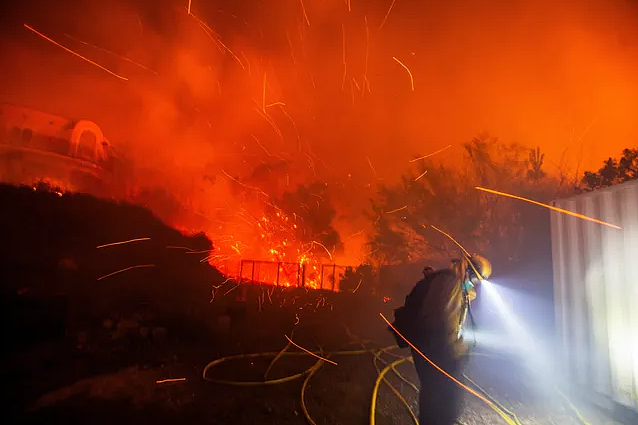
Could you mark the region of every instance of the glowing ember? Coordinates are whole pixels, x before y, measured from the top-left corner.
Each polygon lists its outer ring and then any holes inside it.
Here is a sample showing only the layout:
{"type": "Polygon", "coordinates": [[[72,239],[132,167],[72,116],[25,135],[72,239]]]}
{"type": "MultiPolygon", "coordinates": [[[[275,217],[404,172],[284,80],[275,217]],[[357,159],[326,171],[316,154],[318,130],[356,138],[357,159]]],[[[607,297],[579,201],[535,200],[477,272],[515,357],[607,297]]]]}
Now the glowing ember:
{"type": "Polygon", "coordinates": [[[168,383],[175,382],[179,382],[186,381],[186,378],[175,378],[171,379],[167,379],[161,380],[156,381],[156,384],[168,383]]]}
{"type": "Polygon", "coordinates": [[[453,145],[447,145],[447,146],[443,148],[424,156],[419,157],[409,161],[411,163],[424,159],[439,153],[451,147],[453,145]]]}
{"type": "Polygon", "coordinates": [[[148,264],[150,265],[138,265],[125,268],[108,274],[98,278],[97,280],[99,281],[117,274],[138,268],[152,268],[156,266],[152,264],[148,264]]]}
{"type": "Polygon", "coordinates": [[[150,238],[136,238],[138,239],[133,239],[125,241],[111,243],[97,246],[96,249],[113,246],[125,244],[127,244],[140,241],[147,241],[152,239],[150,238]]]}
{"type": "Polygon", "coordinates": [[[411,83],[411,90],[414,91],[414,83],[413,76],[411,72],[407,66],[401,62],[398,58],[394,57],[392,58],[407,71],[409,75],[411,83]]]}
{"type": "Polygon", "coordinates": [[[337,363],[331,360],[322,357],[302,347],[294,342],[287,336],[285,336],[289,343],[300,349],[305,352],[319,359],[332,364],[337,365],[339,365],[337,363]]]}
{"type": "Polygon", "coordinates": [[[48,41],[54,44],[72,54],[84,60],[118,78],[122,80],[128,80],[128,78],[122,76],[89,59],[79,54],[41,33],[25,23],[24,26],[26,28],[48,41]]]}
{"type": "Polygon", "coordinates": [[[585,220],[590,221],[607,226],[613,228],[617,229],[621,229],[621,227],[616,225],[577,213],[567,210],[539,202],[526,198],[490,189],[483,188],[477,186],[476,189],[486,192],[503,196],[531,203],[555,211],[585,220]]]}

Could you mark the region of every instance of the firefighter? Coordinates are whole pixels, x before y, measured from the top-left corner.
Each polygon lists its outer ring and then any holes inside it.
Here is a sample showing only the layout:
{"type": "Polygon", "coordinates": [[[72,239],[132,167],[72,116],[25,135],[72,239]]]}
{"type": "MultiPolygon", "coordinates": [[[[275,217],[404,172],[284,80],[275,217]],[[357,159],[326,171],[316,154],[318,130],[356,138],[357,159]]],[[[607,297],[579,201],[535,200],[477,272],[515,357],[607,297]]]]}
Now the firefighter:
{"type": "MultiPolygon", "coordinates": [[[[483,257],[476,255],[469,258],[453,261],[451,267],[433,272],[424,273],[425,278],[420,280],[406,299],[405,305],[395,311],[395,327],[415,346],[426,356],[446,372],[458,379],[461,374],[462,364],[468,350],[461,334],[461,329],[466,317],[470,301],[475,298],[474,286],[491,275],[491,264],[483,257]]],[[[433,366],[412,348],[412,355],[420,383],[419,412],[419,423],[431,425],[452,425],[459,414],[460,400],[460,387],[433,366]]]]}

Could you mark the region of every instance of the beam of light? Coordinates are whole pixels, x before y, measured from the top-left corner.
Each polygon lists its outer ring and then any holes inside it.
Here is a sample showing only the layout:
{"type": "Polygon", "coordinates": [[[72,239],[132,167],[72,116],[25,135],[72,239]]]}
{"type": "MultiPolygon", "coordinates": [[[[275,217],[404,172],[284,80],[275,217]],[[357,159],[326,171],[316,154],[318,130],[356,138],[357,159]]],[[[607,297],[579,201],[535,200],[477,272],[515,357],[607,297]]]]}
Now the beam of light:
{"type": "Polygon", "coordinates": [[[420,179],[428,173],[428,170],[427,170],[424,172],[415,179],[414,181],[418,181],[420,179]]]}
{"type": "Polygon", "coordinates": [[[337,363],[331,360],[322,357],[302,347],[294,342],[286,335],[285,336],[285,337],[288,341],[290,343],[296,347],[309,354],[319,359],[332,364],[337,365],[339,365],[337,363]]]}
{"type": "Polygon", "coordinates": [[[458,385],[483,401],[491,407],[494,406],[492,402],[486,398],[476,391],[462,383],[447,372],[441,368],[426,356],[394,327],[382,313],[378,313],[381,317],[397,335],[398,335],[413,349],[422,357],[439,371],[458,385]]]}
{"type": "Polygon", "coordinates": [[[395,61],[403,67],[408,73],[410,78],[411,84],[411,90],[414,91],[414,83],[413,76],[411,72],[408,67],[404,64],[397,58],[396,57],[392,57],[395,61]]]}
{"type": "Polygon", "coordinates": [[[147,237],[145,238],[138,238],[124,241],[111,243],[97,246],[96,249],[98,249],[106,247],[119,245],[131,243],[141,241],[147,241],[152,239],[147,237]]]}
{"type": "Polygon", "coordinates": [[[389,214],[403,210],[408,208],[408,207],[406,204],[405,206],[389,211],[386,212],[386,214],[389,214]]]}
{"type": "Polygon", "coordinates": [[[396,1],[397,0],[392,0],[392,3],[391,3],[387,12],[379,28],[381,29],[384,25],[394,5],[396,1]]]}
{"type": "Polygon", "coordinates": [[[453,242],[469,257],[471,257],[471,256],[467,250],[457,241],[450,235],[442,230],[433,225],[429,226],[441,233],[447,237],[453,242]]]}
{"type": "Polygon", "coordinates": [[[378,175],[376,171],[371,162],[371,161],[367,155],[366,158],[366,159],[368,163],[376,178],[378,179],[378,175]]]}
{"type": "Polygon", "coordinates": [[[511,198],[524,201],[556,211],[562,213],[585,220],[593,222],[617,229],[622,229],[621,227],[607,222],[603,221],[581,214],[577,213],[557,207],[546,204],[526,198],[498,191],[477,186],[475,189],[494,194],[500,195],[511,198]]]}
{"type": "Polygon", "coordinates": [[[543,384],[553,381],[555,375],[552,364],[546,350],[535,340],[534,336],[511,307],[505,302],[499,291],[498,286],[488,280],[482,280],[482,286],[486,296],[490,301],[491,305],[495,306],[499,316],[507,331],[508,338],[514,342],[514,346],[522,358],[526,360],[526,364],[537,379],[541,380],[543,384]]]}
{"type": "Polygon", "coordinates": [[[411,163],[424,159],[439,153],[444,151],[452,146],[451,144],[443,148],[431,153],[414,159],[409,161],[411,163]]]}
{"type": "Polygon", "coordinates": [[[306,11],[303,1],[304,0],[300,0],[301,5],[304,17],[306,22],[309,27],[310,25],[310,24],[306,11]]]}
{"type": "Polygon", "coordinates": [[[78,57],[95,66],[124,81],[128,81],[128,78],[122,76],[93,61],[79,54],[57,42],[43,34],[39,32],[30,26],[25,23],[24,26],[26,28],[48,41],[54,44],[68,52],[78,57]]]}
{"type": "Polygon", "coordinates": [[[70,39],[80,43],[96,49],[114,56],[119,58],[152,73],[157,76],[159,75],[157,72],[129,58],[115,53],[103,48],[81,40],[67,34],[64,34],[64,36],[70,39]]]}
{"type": "Polygon", "coordinates": [[[171,379],[167,379],[161,380],[156,381],[156,384],[160,384],[174,382],[181,382],[186,381],[186,378],[175,378],[171,379]]]}
{"type": "Polygon", "coordinates": [[[147,265],[138,265],[125,268],[108,274],[98,278],[97,280],[99,281],[117,274],[130,270],[138,268],[152,268],[156,266],[153,264],[149,264],[147,265]]]}

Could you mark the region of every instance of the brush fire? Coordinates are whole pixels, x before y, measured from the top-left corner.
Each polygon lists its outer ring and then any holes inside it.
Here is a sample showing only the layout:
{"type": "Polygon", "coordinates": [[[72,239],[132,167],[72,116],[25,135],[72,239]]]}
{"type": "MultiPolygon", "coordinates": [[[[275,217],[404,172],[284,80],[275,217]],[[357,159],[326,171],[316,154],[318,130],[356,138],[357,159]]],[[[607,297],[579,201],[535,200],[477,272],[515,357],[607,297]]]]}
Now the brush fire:
{"type": "MultiPolygon", "coordinates": [[[[576,211],[555,200],[625,182],[638,176],[638,150],[624,145],[638,138],[635,115],[638,110],[638,8],[632,2],[593,0],[563,3],[540,0],[462,2],[455,0],[235,0],[36,0],[13,3],[3,14],[0,77],[0,192],[6,240],[0,243],[0,263],[9,270],[6,303],[17,324],[41,310],[60,319],[56,337],[102,365],[118,357],[119,373],[104,366],[100,381],[71,360],[66,370],[28,395],[42,406],[78,392],[105,395],[90,385],[114,386],[114,393],[130,391],[136,409],[152,395],[165,398],[156,422],[181,418],[192,399],[211,399],[211,384],[237,388],[266,386],[300,379],[301,409],[286,419],[274,394],[263,395],[264,412],[225,411],[244,393],[221,394],[206,422],[237,423],[296,423],[302,414],[309,424],[321,412],[330,423],[360,423],[361,411],[344,407],[342,422],[332,420],[329,403],[307,407],[310,378],[334,389],[332,404],[372,396],[369,423],[417,419],[416,406],[428,407],[415,381],[430,364],[475,397],[465,410],[468,423],[520,423],[515,411],[533,423],[576,423],[584,417],[569,400],[570,413],[544,406],[540,389],[513,402],[509,397],[533,380],[522,371],[528,359],[493,360],[515,341],[525,352],[537,331],[546,342],[552,339],[553,277],[551,222],[565,223],[560,238],[582,244],[567,233],[577,231],[590,239],[627,232],[629,209],[619,205],[617,216],[587,203],[576,211]],[[436,363],[447,359],[416,350],[428,361],[394,350],[414,344],[390,320],[416,282],[428,281],[432,269],[444,269],[460,280],[466,308],[477,303],[477,322],[518,325],[458,331],[459,340],[474,338],[480,355],[470,357],[477,379],[451,375],[436,363]],[[372,358],[368,371],[377,377],[373,388],[353,383],[363,355],[372,358]],[[492,386],[515,407],[507,410],[475,383],[505,374],[492,386]],[[474,264],[484,255],[494,267],[494,284],[482,278],[474,264]],[[204,346],[214,358],[198,377],[187,364],[198,361],[204,346]],[[523,317],[532,297],[550,306],[523,317]],[[41,309],[38,297],[55,298],[55,307],[41,309]],[[151,353],[146,365],[130,353],[151,353]],[[494,308],[507,292],[507,311],[494,308]]],[[[635,376],[623,380],[623,392],[636,392],[635,376]]],[[[539,375],[558,388],[549,372],[539,375]]],[[[58,363],[33,356],[35,363],[58,363]]],[[[637,407],[623,395],[624,407],[637,407]]]]}

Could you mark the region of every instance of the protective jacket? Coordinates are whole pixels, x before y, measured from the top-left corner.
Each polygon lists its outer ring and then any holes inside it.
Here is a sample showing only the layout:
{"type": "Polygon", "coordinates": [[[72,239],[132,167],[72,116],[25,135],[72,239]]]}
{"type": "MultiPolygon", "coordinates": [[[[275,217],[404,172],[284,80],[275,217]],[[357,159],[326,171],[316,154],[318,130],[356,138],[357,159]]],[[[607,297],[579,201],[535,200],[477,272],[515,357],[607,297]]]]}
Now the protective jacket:
{"type": "Polygon", "coordinates": [[[466,301],[462,285],[464,274],[452,269],[445,269],[433,273],[417,283],[406,299],[404,306],[395,311],[395,325],[402,334],[418,347],[426,350],[430,347],[442,348],[456,356],[462,356],[467,349],[460,336],[460,330],[467,311],[466,302],[473,299],[475,295],[473,290],[468,291],[468,300],[466,301]]]}

